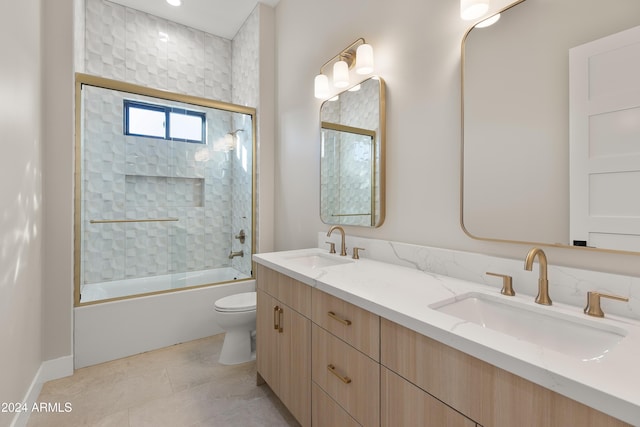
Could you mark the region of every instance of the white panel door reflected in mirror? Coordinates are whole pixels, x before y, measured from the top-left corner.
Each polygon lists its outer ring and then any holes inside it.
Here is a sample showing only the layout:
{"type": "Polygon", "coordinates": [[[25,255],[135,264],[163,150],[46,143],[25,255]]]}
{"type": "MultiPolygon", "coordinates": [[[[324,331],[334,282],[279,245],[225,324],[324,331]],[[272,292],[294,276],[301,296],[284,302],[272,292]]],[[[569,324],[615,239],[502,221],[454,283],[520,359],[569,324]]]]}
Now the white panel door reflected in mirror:
{"type": "MultiPolygon", "coordinates": [[[[640,3],[636,0],[615,0],[608,2],[593,0],[525,0],[502,12],[501,20],[489,27],[471,29],[463,43],[463,124],[461,219],[465,231],[474,238],[572,247],[574,239],[570,238],[570,202],[569,167],[570,163],[569,52],[572,48],[636,26],[640,25],[640,3]]],[[[628,247],[609,247],[586,243],[603,249],[628,251],[628,247]]]]}

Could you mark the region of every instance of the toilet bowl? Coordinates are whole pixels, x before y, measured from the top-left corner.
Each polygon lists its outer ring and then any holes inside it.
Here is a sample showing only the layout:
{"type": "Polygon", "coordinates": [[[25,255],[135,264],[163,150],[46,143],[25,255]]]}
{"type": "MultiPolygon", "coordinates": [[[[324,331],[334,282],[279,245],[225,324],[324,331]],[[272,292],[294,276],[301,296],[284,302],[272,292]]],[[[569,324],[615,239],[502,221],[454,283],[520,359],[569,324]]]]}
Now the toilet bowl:
{"type": "Polygon", "coordinates": [[[214,303],[215,313],[215,317],[218,324],[225,332],[225,336],[222,349],[219,358],[219,363],[229,365],[244,363],[255,359],[255,340],[256,318],[256,292],[247,292],[232,295],[219,299],[214,303]]]}

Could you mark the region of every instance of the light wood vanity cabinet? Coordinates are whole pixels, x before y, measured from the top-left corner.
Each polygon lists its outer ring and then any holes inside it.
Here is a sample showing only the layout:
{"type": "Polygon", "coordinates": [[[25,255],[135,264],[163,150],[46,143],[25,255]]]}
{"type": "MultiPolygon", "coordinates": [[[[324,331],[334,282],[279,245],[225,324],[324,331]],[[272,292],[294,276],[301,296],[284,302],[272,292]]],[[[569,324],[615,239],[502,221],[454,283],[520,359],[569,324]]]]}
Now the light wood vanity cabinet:
{"type": "Polygon", "coordinates": [[[314,425],[325,426],[343,425],[332,423],[337,419],[344,419],[347,425],[352,424],[349,418],[353,419],[357,425],[368,426],[380,426],[379,398],[380,382],[379,347],[379,330],[380,320],[378,316],[340,299],[315,289],[312,293],[313,308],[312,313],[313,326],[312,333],[312,376],[314,387],[312,398],[314,407],[323,408],[325,412],[314,414],[314,425]]]}
{"type": "Polygon", "coordinates": [[[315,383],[312,383],[312,426],[317,427],[360,427],[361,425],[344,409],[315,383]]]}
{"type": "Polygon", "coordinates": [[[310,319],[311,295],[310,287],[289,277],[259,265],[257,272],[257,320],[256,361],[258,374],[271,388],[302,426],[311,426],[311,323],[310,319]]]}
{"type": "Polygon", "coordinates": [[[381,427],[411,426],[429,426],[438,427],[442,426],[453,427],[477,427],[476,423],[433,397],[416,386],[383,366],[381,370],[381,427]]]}
{"type": "Polygon", "coordinates": [[[557,427],[575,426],[588,427],[629,426],[629,425],[593,409],[443,344],[382,318],[381,325],[381,363],[439,400],[454,408],[477,423],[485,426],[500,427],[524,426],[557,427]]]}
{"type": "Polygon", "coordinates": [[[376,361],[379,361],[380,343],[380,327],[379,316],[319,290],[313,288],[312,297],[313,304],[312,311],[312,321],[316,324],[376,361]]]}
{"type": "Polygon", "coordinates": [[[312,381],[328,394],[337,404],[343,408],[360,424],[364,426],[379,426],[379,404],[380,370],[380,364],[313,323],[312,338],[312,352],[313,356],[312,369],[312,381]]]}
{"type": "Polygon", "coordinates": [[[258,264],[257,277],[258,296],[257,309],[257,368],[259,377],[265,380],[285,405],[303,426],[333,427],[337,426],[428,427],[511,427],[515,426],[548,427],[613,427],[629,425],[593,409],[413,331],[258,264]]]}

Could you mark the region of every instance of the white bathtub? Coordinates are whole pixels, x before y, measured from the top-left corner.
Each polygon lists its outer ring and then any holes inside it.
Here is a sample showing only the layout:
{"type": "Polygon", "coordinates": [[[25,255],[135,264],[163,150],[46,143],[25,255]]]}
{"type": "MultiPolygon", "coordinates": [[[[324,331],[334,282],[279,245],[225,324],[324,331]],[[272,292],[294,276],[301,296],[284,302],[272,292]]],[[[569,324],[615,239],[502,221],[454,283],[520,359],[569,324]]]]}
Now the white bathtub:
{"type": "Polygon", "coordinates": [[[111,281],[92,284],[81,285],[81,303],[84,303],[128,296],[144,294],[207,284],[227,282],[242,279],[251,278],[243,273],[230,267],[189,272],[111,281]]]}
{"type": "MultiPolygon", "coordinates": [[[[87,305],[74,308],[74,365],[76,369],[188,341],[222,333],[223,331],[217,324],[215,318],[214,303],[217,299],[236,293],[254,291],[256,284],[252,278],[224,284],[185,289],[180,291],[162,293],[87,305]]],[[[109,286],[109,291],[115,292],[116,287],[109,286]]],[[[127,288],[132,283],[121,285],[127,288]]],[[[87,297],[83,294],[83,300],[87,297]]]]}

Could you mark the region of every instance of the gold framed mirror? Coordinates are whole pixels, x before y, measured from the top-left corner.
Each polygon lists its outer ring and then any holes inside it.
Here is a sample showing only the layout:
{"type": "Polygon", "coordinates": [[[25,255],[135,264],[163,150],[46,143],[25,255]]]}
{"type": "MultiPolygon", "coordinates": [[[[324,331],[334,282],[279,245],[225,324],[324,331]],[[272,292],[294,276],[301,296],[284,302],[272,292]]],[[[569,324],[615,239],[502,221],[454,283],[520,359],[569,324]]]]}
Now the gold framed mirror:
{"type": "MultiPolygon", "coordinates": [[[[570,51],[640,24],[640,3],[634,0],[616,0],[609,2],[590,0],[521,0],[503,10],[499,22],[487,28],[472,28],[464,38],[462,46],[462,83],[461,224],[466,233],[473,238],[496,241],[567,247],[586,245],[597,250],[639,253],[640,245],[593,244],[597,239],[598,230],[585,237],[572,237],[570,216],[572,192],[570,181],[571,148],[570,141],[576,134],[571,125],[570,80],[570,51]]],[[[640,217],[640,212],[629,212],[630,216],[640,217]]],[[[594,202],[582,208],[593,210],[594,202]]]]}
{"type": "Polygon", "coordinates": [[[372,77],[324,102],[320,109],[321,136],[320,169],[320,216],[323,223],[369,227],[379,227],[384,221],[384,192],[385,114],[385,83],[380,77],[372,77]]]}

